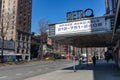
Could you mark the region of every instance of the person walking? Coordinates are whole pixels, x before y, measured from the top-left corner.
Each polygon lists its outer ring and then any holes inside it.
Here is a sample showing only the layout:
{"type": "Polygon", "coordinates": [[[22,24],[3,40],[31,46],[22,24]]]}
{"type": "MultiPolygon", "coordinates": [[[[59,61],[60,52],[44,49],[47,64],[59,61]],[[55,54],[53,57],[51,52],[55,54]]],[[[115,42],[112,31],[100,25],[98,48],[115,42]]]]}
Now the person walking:
{"type": "Polygon", "coordinates": [[[95,54],[92,58],[93,64],[95,67],[96,63],[96,58],[95,54]]]}

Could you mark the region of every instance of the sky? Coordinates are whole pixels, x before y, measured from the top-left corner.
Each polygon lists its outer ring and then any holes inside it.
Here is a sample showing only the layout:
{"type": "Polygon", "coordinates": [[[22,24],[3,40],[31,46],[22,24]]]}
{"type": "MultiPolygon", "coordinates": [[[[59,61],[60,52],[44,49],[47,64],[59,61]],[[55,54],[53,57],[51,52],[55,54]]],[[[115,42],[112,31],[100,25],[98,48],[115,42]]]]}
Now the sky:
{"type": "Polygon", "coordinates": [[[66,13],[69,12],[77,10],[84,10],[88,8],[90,8],[94,10],[94,15],[97,16],[101,16],[105,14],[105,0],[32,0],[32,23],[31,28],[32,26],[31,32],[39,33],[38,28],[39,30],[38,21],[41,19],[49,20],[52,23],[65,22],[66,20],[66,13]]]}

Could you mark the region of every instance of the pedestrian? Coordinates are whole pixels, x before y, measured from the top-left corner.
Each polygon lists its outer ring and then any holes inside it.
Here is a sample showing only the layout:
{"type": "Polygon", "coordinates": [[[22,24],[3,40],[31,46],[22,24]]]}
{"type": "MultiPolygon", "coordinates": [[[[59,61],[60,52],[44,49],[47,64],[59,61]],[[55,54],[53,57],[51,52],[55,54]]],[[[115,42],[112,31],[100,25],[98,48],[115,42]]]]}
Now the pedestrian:
{"type": "Polygon", "coordinates": [[[96,64],[96,59],[95,54],[92,58],[93,63],[94,67],[96,64]]]}
{"type": "Polygon", "coordinates": [[[81,65],[82,61],[82,55],[79,59],[79,65],[81,65]]]}
{"type": "Polygon", "coordinates": [[[99,59],[98,55],[96,56],[97,60],[99,59]]]}
{"type": "Polygon", "coordinates": [[[106,51],[105,54],[105,59],[107,62],[108,63],[110,59],[110,55],[108,51],[106,51]]]}

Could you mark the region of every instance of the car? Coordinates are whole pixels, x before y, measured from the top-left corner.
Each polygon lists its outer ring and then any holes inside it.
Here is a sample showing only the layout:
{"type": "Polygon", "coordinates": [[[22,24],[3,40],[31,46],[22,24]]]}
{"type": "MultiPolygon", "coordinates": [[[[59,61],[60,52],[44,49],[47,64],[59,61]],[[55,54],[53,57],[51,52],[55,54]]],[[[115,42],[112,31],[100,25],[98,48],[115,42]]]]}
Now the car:
{"type": "Polygon", "coordinates": [[[87,57],[83,57],[82,61],[83,63],[87,62],[87,57]]]}
{"type": "Polygon", "coordinates": [[[45,58],[46,61],[54,60],[53,57],[49,57],[51,56],[45,58]]]}

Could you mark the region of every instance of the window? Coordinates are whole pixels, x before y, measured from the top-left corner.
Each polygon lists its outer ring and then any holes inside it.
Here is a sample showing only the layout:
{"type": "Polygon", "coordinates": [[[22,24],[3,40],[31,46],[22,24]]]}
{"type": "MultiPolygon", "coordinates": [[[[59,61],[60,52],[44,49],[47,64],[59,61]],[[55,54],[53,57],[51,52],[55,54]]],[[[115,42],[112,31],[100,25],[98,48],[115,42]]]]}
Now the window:
{"type": "Polygon", "coordinates": [[[16,0],[14,0],[14,5],[16,2],[16,0]]]}
{"type": "Polygon", "coordinates": [[[18,40],[20,40],[20,35],[18,35],[18,40]]]}
{"type": "Polygon", "coordinates": [[[13,11],[13,14],[15,14],[15,11],[13,11]]]}
{"type": "Polygon", "coordinates": [[[23,48],[22,53],[24,53],[24,49],[23,48]]]}
{"type": "Polygon", "coordinates": [[[29,0],[29,4],[30,3],[33,1],[29,0]]]}
{"type": "Polygon", "coordinates": [[[12,36],[10,40],[11,41],[13,41],[12,36]]]}
{"type": "Polygon", "coordinates": [[[2,2],[5,3],[5,0],[2,2]]]}
{"type": "Polygon", "coordinates": [[[10,8],[7,9],[10,10],[10,8]]]}
{"type": "Polygon", "coordinates": [[[28,1],[24,0],[24,4],[25,3],[28,1]]]}
{"type": "Polygon", "coordinates": [[[19,49],[17,49],[17,53],[19,53],[19,49]]]}
{"type": "Polygon", "coordinates": [[[4,4],[3,7],[4,9],[4,4]]]}
{"type": "Polygon", "coordinates": [[[14,21],[11,22],[14,24],[14,21]]]}
{"type": "Polygon", "coordinates": [[[14,19],[16,17],[13,16],[12,18],[14,19]]]}
{"type": "Polygon", "coordinates": [[[13,9],[15,9],[15,5],[14,4],[13,9]]]}
{"type": "Polygon", "coordinates": [[[28,50],[26,50],[27,55],[28,54],[28,50]]]}
{"type": "Polygon", "coordinates": [[[26,40],[28,41],[29,39],[27,36],[26,40]]]}
{"type": "Polygon", "coordinates": [[[13,31],[10,33],[13,34],[13,31]]]}
{"type": "Polygon", "coordinates": [[[20,42],[18,42],[18,48],[22,47],[20,46],[20,42]]]}
{"type": "Polygon", "coordinates": [[[8,5],[10,6],[10,1],[8,5]]]}
{"type": "Polygon", "coordinates": [[[19,21],[19,24],[21,24],[21,21],[19,21]]]}
{"type": "Polygon", "coordinates": [[[25,26],[25,22],[23,25],[25,26]]]}
{"type": "Polygon", "coordinates": [[[12,29],[14,29],[14,26],[12,26],[12,29]]]}
{"type": "MultiPolygon", "coordinates": [[[[25,39],[24,35],[22,38],[23,42],[25,39]]],[[[24,43],[23,44],[24,46],[24,43]]]]}
{"type": "Polygon", "coordinates": [[[20,13],[22,13],[22,6],[20,6],[20,13]]]}
{"type": "Polygon", "coordinates": [[[20,0],[20,4],[22,4],[22,0],[20,0]]]}
{"type": "Polygon", "coordinates": [[[4,12],[4,9],[1,11],[4,12]]]}

